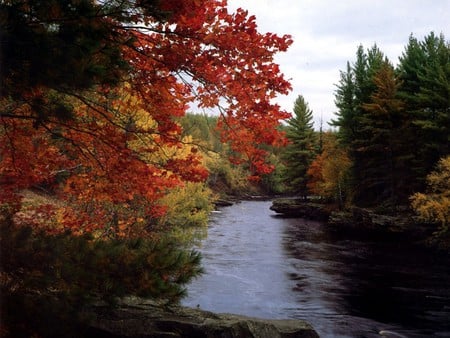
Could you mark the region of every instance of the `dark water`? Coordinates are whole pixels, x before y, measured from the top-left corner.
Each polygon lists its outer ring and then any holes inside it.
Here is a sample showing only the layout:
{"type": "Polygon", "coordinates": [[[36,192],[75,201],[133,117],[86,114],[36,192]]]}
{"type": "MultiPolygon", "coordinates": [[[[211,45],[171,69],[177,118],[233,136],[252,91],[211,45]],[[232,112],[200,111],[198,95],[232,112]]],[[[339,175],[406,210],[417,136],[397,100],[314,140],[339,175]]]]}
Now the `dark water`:
{"type": "Polygon", "coordinates": [[[188,286],[189,296],[183,304],[213,311],[235,313],[266,318],[294,318],[308,320],[322,337],[450,337],[450,271],[449,260],[414,249],[406,243],[380,243],[368,240],[360,241],[332,237],[321,223],[300,219],[277,217],[269,208],[272,202],[246,201],[221,210],[212,217],[207,237],[200,246],[206,273],[188,286]]]}

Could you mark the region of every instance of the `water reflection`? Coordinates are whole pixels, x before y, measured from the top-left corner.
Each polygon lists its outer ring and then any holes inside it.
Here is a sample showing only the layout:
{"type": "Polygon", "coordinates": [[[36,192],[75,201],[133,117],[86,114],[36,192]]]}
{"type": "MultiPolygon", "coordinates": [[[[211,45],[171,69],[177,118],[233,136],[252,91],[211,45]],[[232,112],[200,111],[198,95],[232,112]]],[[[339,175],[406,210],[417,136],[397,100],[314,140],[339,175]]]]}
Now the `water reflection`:
{"type": "MultiPolygon", "coordinates": [[[[450,273],[448,261],[431,254],[416,249],[406,243],[396,242],[387,242],[347,240],[330,236],[322,224],[298,219],[289,219],[285,228],[284,241],[287,255],[294,261],[295,271],[301,271],[301,282],[318,297],[335,323],[334,327],[322,327],[322,332],[327,335],[370,336],[384,330],[397,333],[407,337],[420,337],[436,335],[443,336],[450,336],[450,273]]],[[[300,302],[307,303],[304,287],[294,289],[300,302]]],[[[290,278],[299,278],[291,273],[290,278]]],[[[317,299],[311,302],[317,305],[317,299]]]]}
{"type": "Polygon", "coordinates": [[[277,217],[269,210],[270,202],[241,202],[232,207],[222,209],[222,213],[214,216],[208,231],[208,235],[199,248],[203,255],[206,274],[188,286],[189,296],[183,304],[218,312],[230,312],[268,318],[296,318],[308,320],[323,337],[380,337],[380,332],[394,332],[407,337],[450,336],[450,272],[448,262],[429,254],[417,251],[403,243],[386,243],[382,245],[369,241],[348,240],[331,236],[321,223],[298,219],[277,217]]]}

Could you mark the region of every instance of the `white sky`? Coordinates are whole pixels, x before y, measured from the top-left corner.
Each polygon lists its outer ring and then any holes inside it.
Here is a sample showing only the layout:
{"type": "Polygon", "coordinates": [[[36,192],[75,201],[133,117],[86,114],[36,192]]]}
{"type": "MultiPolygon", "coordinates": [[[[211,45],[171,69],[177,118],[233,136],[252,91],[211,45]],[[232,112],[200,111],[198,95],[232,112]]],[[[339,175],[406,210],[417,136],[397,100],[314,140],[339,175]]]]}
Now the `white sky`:
{"type": "Polygon", "coordinates": [[[289,34],[293,36],[294,42],[286,53],[279,54],[276,58],[285,77],[291,81],[294,90],[287,96],[281,96],[275,101],[284,109],[292,113],[294,101],[299,94],[303,95],[314,114],[315,128],[318,129],[321,116],[324,123],[324,129],[329,129],[327,124],[333,117],[336,110],[334,103],[334,92],[339,79],[339,70],[345,70],[347,61],[354,62],[357,47],[361,43],[366,50],[376,44],[395,65],[404,50],[411,33],[420,40],[432,31],[437,34],[444,33],[446,40],[450,40],[450,0],[313,0],[228,0],[229,11],[233,11],[239,7],[248,10],[250,15],[255,15],[260,33],[273,32],[279,35],[289,34]]]}

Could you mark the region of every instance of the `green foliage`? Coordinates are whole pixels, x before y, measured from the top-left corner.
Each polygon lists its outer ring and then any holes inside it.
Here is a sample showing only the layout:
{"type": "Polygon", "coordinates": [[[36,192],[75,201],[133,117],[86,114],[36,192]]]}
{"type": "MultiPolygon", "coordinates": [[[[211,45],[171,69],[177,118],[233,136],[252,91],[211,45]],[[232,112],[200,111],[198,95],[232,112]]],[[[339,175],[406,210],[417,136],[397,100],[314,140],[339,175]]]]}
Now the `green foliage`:
{"type": "Polygon", "coordinates": [[[341,144],[348,146],[356,134],[357,129],[355,122],[356,105],[355,100],[355,86],[354,73],[349,62],[347,62],[347,67],[346,71],[340,71],[340,80],[335,93],[335,103],[338,110],[337,119],[331,121],[331,125],[339,127],[339,137],[341,144]]]}
{"type": "MultiPolygon", "coordinates": [[[[3,324],[12,332],[19,330],[33,330],[51,329],[39,327],[40,323],[34,319],[27,323],[29,318],[42,318],[42,311],[56,306],[57,312],[51,311],[47,314],[64,322],[92,300],[102,299],[112,303],[119,297],[130,295],[152,298],[160,298],[175,302],[179,300],[185,293],[183,286],[203,271],[200,266],[200,253],[179,248],[178,243],[171,239],[150,240],[146,239],[106,240],[94,239],[87,236],[74,236],[69,233],[54,236],[34,231],[28,227],[16,227],[11,220],[2,220],[0,241],[2,258],[1,271],[2,313],[3,324]]],[[[61,329],[52,325],[51,330],[61,329]]]]}
{"type": "Polygon", "coordinates": [[[336,120],[332,121],[333,126],[339,127],[338,137],[342,145],[347,148],[352,161],[353,166],[351,169],[353,195],[358,203],[369,204],[374,202],[374,196],[366,195],[366,187],[363,182],[371,179],[365,177],[367,170],[366,161],[369,155],[364,152],[364,144],[371,136],[367,134],[370,127],[370,123],[366,116],[366,112],[364,109],[364,105],[372,102],[371,96],[376,88],[375,80],[375,76],[384,63],[387,62],[383,54],[376,45],[366,51],[361,44],[357,50],[355,63],[351,66],[347,62],[347,72],[341,72],[341,78],[336,91],[336,104],[339,109],[336,120]]]}
{"type": "Polygon", "coordinates": [[[217,117],[207,116],[200,114],[188,114],[179,120],[182,125],[185,137],[192,137],[192,143],[201,150],[204,160],[204,164],[207,168],[209,172],[208,185],[213,191],[225,198],[228,195],[242,196],[249,193],[253,188],[248,179],[250,172],[245,166],[237,164],[231,163],[229,159],[232,154],[230,147],[226,144],[222,144],[216,128],[217,121],[217,117]]]}
{"type": "Polygon", "coordinates": [[[285,149],[266,145],[263,149],[270,154],[267,159],[268,163],[274,167],[274,171],[268,174],[262,175],[261,180],[254,182],[250,182],[248,178],[251,174],[249,168],[242,164],[230,163],[230,158],[233,154],[228,144],[221,144],[219,135],[216,127],[217,121],[217,117],[190,113],[178,120],[183,128],[183,134],[185,138],[191,138],[192,142],[201,152],[204,159],[204,164],[208,169],[209,172],[208,185],[214,192],[224,198],[230,195],[237,196],[244,196],[250,194],[275,194],[284,193],[286,189],[284,182],[284,163],[280,158],[285,149]]]}
{"type": "Polygon", "coordinates": [[[210,153],[206,161],[206,165],[210,173],[208,180],[208,184],[212,190],[218,193],[224,197],[227,195],[233,195],[240,196],[249,192],[250,188],[248,177],[251,173],[242,166],[230,163],[225,154],[210,153]]]}
{"type": "Polygon", "coordinates": [[[298,194],[302,197],[307,197],[307,170],[315,155],[317,143],[313,127],[313,116],[311,111],[303,97],[299,95],[296,100],[294,106],[294,116],[288,120],[288,125],[286,128],[286,136],[290,142],[283,153],[283,158],[286,167],[285,180],[289,190],[298,194]]]}
{"type": "Polygon", "coordinates": [[[399,94],[404,100],[410,115],[411,130],[414,138],[411,142],[411,148],[415,149],[413,167],[416,178],[412,183],[418,190],[423,188],[426,176],[434,167],[439,159],[446,156],[450,151],[450,45],[443,35],[437,36],[432,32],[421,41],[411,36],[400,61],[398,72],[402,83],[399,94]]]}
{"type": "Polygon", "coordinates": [[[222,152],[224,149],[224,145],[221,143],[219,134],[216,127],[218,118],[214,116],[209,116],[201,114],[191,114],[193,113],[184,115],[179,121],[183,129],[183,135],[192,137],[196,145],[197,145],[206,152],[211,151],[218,153],[222,152]]]}
{"type": "Polygon", "coordinates": [[[286,185],[284,175],[287,169],[286,169],[285,165],[282,160],[280,155],[272,152],[269,158],[269,163],[271,163],[275,168],[273,172],[267,175],[264,175],[260,184],[266,193],[270,194],[282,194],[286,192],[286,185]]]}
{"type": "Polygon", "coordinates": [[[356,154],[360,162],[358,167],[361,171],[359,184],[364,187],[364,196],[370,203],[381,204],[389,204],[393,206],[406,201],[411,192],[409,185],[411,177],[410,169],[408,165],[411,156],[408,156],[409,148],[408,137],[409,133],[407,119],[403,101],[399,99],[397,94],[400,83],[394,74],[394,70],[391,64],[384,62],[373,78],[374,89],[370,98],[372,102],[363,104],[363,113],[360,120],[362,124],[361,130],[365,137],[353,142],[357,146],[356,154]]]}
{"type": "MultiPolygon", "coordinates": [[[[105,8],[95,1],[54,1],[32,1],[26,2],[13,0],[0,3],[1,42],[3,47],[0,67],[4,79],[0,91],[1,97],[10,97],[19,101],[24,99],[23,93],[32,88],[43,86],[65,93],[86,89],[98,84],[114,85],[118,83],[121,75],[128,69],[122,57],[121,45],[125,42],[117,38],[114,31],[114,22],[106,17],[105,8]]],[[[55,98],[54,105],[50,106],[35,99],[31,104],[42,120],[52,115],[63,118],[67,116],[69,107],[59,98],[55,98]]]]}
{"type": "Polygon", "coordinates": [[[428,186],[426,194],[420,193],[414,194],[411,198],[411,204],[413,208],[422,220],[436,224],[436,229],[433,234],[432,241],[437,243],[440,247],[450,248],[450,162],[450,156],[448,156],[439,161],[436,171],[434,171],[427,176],[427,182],[428,186]]]}
{"type": "Polygon", "coordinates": [[[339,127],[338,135],[340,144],[348,150],[352,164],[350,175],[352,184],[351,189],[355,204],[366,206],[375,206],[381,203],[395,205],[406,203],[411,192],[423,190],[425,178],[439,159],[449,154],[450,134],[450,86],[450,48],[443,36],[437,37],[432,32],[423,41],[419,41],[411,36],[398,67],[395,71],[376,45],[366,51],[360,45],[357,50],[356,60],[353,64],[347,63],[347,70],[341,73],[341,78],[336,91],[337,118],[331,122],[333,126],[339,127]]]}

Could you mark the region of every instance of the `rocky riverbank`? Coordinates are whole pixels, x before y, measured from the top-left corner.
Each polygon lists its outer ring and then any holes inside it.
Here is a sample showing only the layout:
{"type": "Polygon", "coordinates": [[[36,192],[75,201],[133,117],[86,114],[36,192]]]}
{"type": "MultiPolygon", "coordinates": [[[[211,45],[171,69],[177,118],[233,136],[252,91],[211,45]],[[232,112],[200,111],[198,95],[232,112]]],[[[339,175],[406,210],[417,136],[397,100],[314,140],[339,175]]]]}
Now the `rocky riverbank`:
{"type": "Polygon", "coordinates": [[[272,205],[270,209],[281,215],[289,217],[297,217],[323,221],[327,221],[331,213],[330,209],[324,204],[309,202],[302,199],[290,198],[280,198],[272,201],[272,205]]]}
{"type": "Polygon", "coordinates": [[[338,232],[374,234],[375,233],[380,234],[391,235],[400,234],[411,238],[424,240],[430,234],[430,227],[421,223],[412,213],[404,210],[396,215],[387,215],[379,213],[372,209],[356,207],[351,207],[344,211],[338,210],[334,210],[329,205],[307,201],[300,199],[281,198],[273,200],[272,205],[270,209],[283,216],[305,218],[314,220],[325,221],[329,227],[330,231],[338,232]]]}
{"type": "Polygon", "coordinates": [[[202,310],[178,306],[165,306],[156,302],[133,297],[122,300],[119,306],[113,308],[103,305],[94,306],[89,309],[87,315],[90,320],[88,332],[88,336],[93,336],[106,338],[119,337],[138,337],[142,338],[167,337],[202,337],[215,338],[223,337],[232,338],[236,337],[261,338],[272,338],[295,337],[314,338],[319,337],[311,325],[301,320],[277,320],[261,319],[231,314],[218,314],[202,310]]]}

